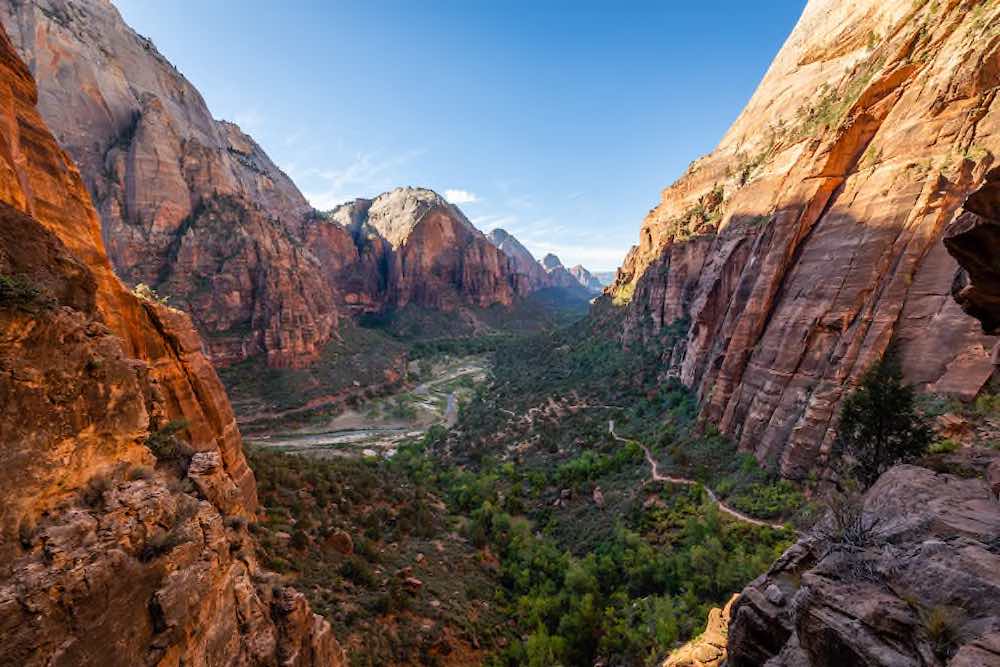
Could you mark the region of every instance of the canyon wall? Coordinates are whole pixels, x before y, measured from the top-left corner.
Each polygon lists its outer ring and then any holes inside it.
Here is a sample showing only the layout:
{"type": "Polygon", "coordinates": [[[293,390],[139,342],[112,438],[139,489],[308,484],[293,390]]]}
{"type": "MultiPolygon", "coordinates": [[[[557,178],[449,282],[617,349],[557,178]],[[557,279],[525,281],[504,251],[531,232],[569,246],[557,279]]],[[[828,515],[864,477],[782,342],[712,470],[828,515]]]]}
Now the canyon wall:
{"type": "Polygon", "coordinates": [[[893,343],[898,347],[907,380],[930,392],[972,399],[995,372],[990,357],[994,343],[950,296],[959,271],[941,241],[945,226],[954,218],[966,195],[981,185],[1000,152],[1000,3],[992,1],[812,0],[750,101],[714,152],[694,162],[651,211],[607,298],[626,305],[625,343],[653,339],[665,326],[686,327],[687,341],[663,353],[665,366],[700,395],[702,417],[790,477],[802,478],[826,459],[840,400],[867,367],[893,343]]]}
{"type": "Polygon", "coordinates": [[[328,624],[310,611],[303,597],[257,564],[254,542],[246,527],[257,511],[256,488],[228,400],[187,316],[155,301],[139,299],[115,277],[102,242],[100,221],[76,168],[54,140],[36,109],[37,89],[29,71],[0,30],[0,427],[3,468],[0,478],[0,663],[23,665],[252,665],[337,665],[345,662],[328,624]],[[153,449],[170,444],[175,455],[153,449]]]}
{"type": "Polygon", "coordinates": [[[491,231],[488,236],[492,243],[504,252],[511,260],[515,271],[532,291],[553,286],[545,270],[519,240],[502,228],[498,228],[491,231]]]}
{"type": "Polygon", "coordinates": [[[344,317],[409,303],[444,309],[508,304],[533,287],[517,280],[504,257],[452,206],[436,196],[435,211],[419,222],[404,248],[383,237],[374,224],[359,229],[350,217],[388,200],[400,205],[385,209],[404,216],[392,225],[407,225],[406,212],[420,208],[424,191],[411,188],[352,203],[329,215],[314,211],[288,176],[237,125],[213,119],[201,95],[156,49],[152,42],[130,30],[109,0],[17,0],[0,6],[0,20],[39,83],[39,109],[61,144],[77,163],[101,217],[104,239],[115,271],[129,284],[145,283],[191,314],[214,363],[224,364],[263,354],[271,366],[303,367],[318,359],[344,317]]]}
{"type": "Polygon", "coordinates": [[[330,212],[307,233],[307,242],[317,256],[332,256],[336,254],[324,232],[333,223],[348,230],[354,242],[356,259],[330,274],[334,284],[345,285],[358,280],[357,276],[375,275],[376,280],[358,288],[357,301],[375,310],[412,304],[449,311],[465,306],[484,308],[494,304],[511,305],[516,297],[533,291],[533,285],[522,280],[512,260],[475,227],[458,208],[433,191],[421,188],[400,187],[370,200],[359,199],[336,208],[330,212]],[[367,271],[357,271],[358,265],[371,268],[367,271]]]}

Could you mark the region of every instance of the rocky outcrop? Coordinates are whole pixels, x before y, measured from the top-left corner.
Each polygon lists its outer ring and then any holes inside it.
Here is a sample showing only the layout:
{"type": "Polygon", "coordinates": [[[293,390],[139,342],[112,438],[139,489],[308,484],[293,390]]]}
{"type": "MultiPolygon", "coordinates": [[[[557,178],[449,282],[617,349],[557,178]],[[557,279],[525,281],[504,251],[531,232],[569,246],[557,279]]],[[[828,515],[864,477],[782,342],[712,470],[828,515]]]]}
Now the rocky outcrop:
{"type": "Polygon", "coordinates": [[[968,399],[975,396],[995,370],[989,359],[994,344],[950,297],[958,269],[940,239],[968,193],[980,187],[1000,152],[1000,33],[1000,5],[972,0],[933,2],[812,0],[746,108],[712,154],[695,161],[649,213],[608,298],[627,305],[624,341],[650,340],[667,326],[688,332],[684,344],[664,353],[668,371],[698,392],[703,420],[716,426],[789,477],[802,478],[827,460],[840,399],[892,341],[898,346],[906,379],[924,390],[968,399]]]}
{"type": "Polygon", "coordinates": [[[966,479],[906,465],[892,468],[867,492],[857,521],[839,521],[842,530],[835,530],[830,517],[816,535],[804,538],[786,552],[767,573],[748,585],[733,607],[728,640],[728,664],[735,667],[767,665],[771,667],[810,665],[817,667],[848,665],[945,665],[956,667],[1000,664],[1000,555],[996,549],[1000,530],[1000,507],[983,478],[966,479]]]}
{"type": "Polygon", "coordinates": [[[662,664],[662,667],[719,667],[725,663],[727,655],[727,645],[728,629],[731,618],[732,608],[738,599],[738,595],[733,595],[724,607],[710,610],[705,630],[702,634],[672,652],[662,664]]]}
{"type": "Polygon", "coordinates": [[[527,290],[534,291],[552,286],[546,272],[539,264],[530,252],[512,235],[502,228],[498,228],[491,231],[488,236],[490,241],[510,258],[514,270],[527,290]]]}
{"type": "Polygon", "coordinates": [[[547,274],[551,285],[555,287],[570,288],[576,288],[581,286],[579,282],[565,267],[557,256],[551,253],[547,253],[539,262],[547,274]]]}
{"type": "Polygon", "coordinates": [[[1000,270],[995,259],[1000,253],[1000,169],[994,169],[985,176],[983,184],[967,198],[958,217],[948,226],[944,242],[948,250],[963,268],[952,287],[953,295],[965,312],[979,320],[986,334],[1000,334],[1000,270]]]}
{"type": "Polygon", "coordinates": [[[315,256],[324,258],[329,267],[329,279],[345,293],[349,304],[361,310],[369,311],[403,307],[409,304],[448,311],[466,307],[484,308],[493,305],[511,305],[516,297],[528,294],[534,288],[517,274],[510,259],[481,233],[458,208],[433,191],[421,188],[401,187],[370,200],[359,199],[341,206],[308,224],[306,234],[307,244],[315,256]],[[353,242],[353,248],[340,247],[341,239],[334,233],[332,243],[328,233],[332,227],[347,229],[353,242]]]}
{"type": "Polygon", "coordinates": [[[15,665],[275,665],[345,664],[328,625],[302,606],[282,603],[296,595],[258,565],[247,525],[257,510],[256,485],[245,460],[231,407],[187,315],[133,294],[115,277],[102,243],[100,223],[78,172],[53,139],[36,109],[37,91],[29,71],[0,30],[0,426],[3,467],[0,486],[0,663],[15,665]]]}
{"type": "Polygon", "coordinates": [[[603,284],[584,267],[578,264],[568,269],[568,272],[576,279],[579,284],[590,292],[596,294],[603,291],[603,284]]]}
{"type": "Polygon", "coordinates": [[[198,91],[158,52],[152,42],[131,30],[108,0],[41,0],[6,3],[0,10],[0,19],[40,83],[39,108],[61,143],[77,163],[102,218],[104,238],[116,272],[129,284],[145,283],[192,316],[215,363],[223,364],[265,354],[270,366],[302,368],[317,360],[343,317],[412,303],[450,311],[461,306],[510,305],[515,297],[537,288],[511,274],[507,261],[457,209],[429,190],[402,188],[372,200],[356,200],[326,215],[313,211],[295,185],[237,125],[213,119],[198,91]]]}

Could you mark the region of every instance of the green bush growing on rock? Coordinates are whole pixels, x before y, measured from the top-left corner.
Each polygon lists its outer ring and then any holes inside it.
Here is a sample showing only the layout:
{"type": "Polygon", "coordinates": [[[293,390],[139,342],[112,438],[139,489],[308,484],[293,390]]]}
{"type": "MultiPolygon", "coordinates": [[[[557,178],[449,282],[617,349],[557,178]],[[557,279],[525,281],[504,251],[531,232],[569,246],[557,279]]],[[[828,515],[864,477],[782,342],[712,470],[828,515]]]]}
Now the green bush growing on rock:
{"type": "Polygon", "coordinates": [[[835,449],[844,458],[845,472],[867,489],[887,470],[894,465],[915,460],[925,453],[933,440],[933,432],[922,415],[917,412],[914,388],[903,383],[901,370],[895,355],[890,352],[865,373],[858,389],[845,400],[841,414],[835,449]]]}
{"type": "Polygon", "coordinates": [[[16,276],[0,274],[0,307],[7,307],[31,310],[35,307],[48,305],[53,301],[42,289],[23,276],[16,276]]]}
{"type": "Polygon", "coordinates": [[[158,461],[176,460],[189,453],[187,445],[177,437],[177,433],[187,428],[189,422],[185,419],[177,419],[169,422],[159,429],[150,432],[145,441],[146,446],[150,449],[158,461]]]}

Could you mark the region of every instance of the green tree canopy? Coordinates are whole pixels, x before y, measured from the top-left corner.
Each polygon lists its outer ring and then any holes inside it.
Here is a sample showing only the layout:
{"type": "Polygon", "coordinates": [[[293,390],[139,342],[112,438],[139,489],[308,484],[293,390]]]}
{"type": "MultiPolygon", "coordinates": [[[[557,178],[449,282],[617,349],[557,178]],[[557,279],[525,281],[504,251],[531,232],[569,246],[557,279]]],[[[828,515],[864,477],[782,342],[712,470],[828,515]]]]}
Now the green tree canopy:
{"type": "Polygon", "coordinates": [[[865,488],[871,487],[881,475],[893,465],[914,460],[925,452],[933,439],[933,433],[923,416],[916,411],[914,389],[903,382],[901,368],[894,353],[890,352],[866,372],[859,387],[845,401],[842,409],[835,450],[842,456],[848,474],[855,479],[865,488]]]}

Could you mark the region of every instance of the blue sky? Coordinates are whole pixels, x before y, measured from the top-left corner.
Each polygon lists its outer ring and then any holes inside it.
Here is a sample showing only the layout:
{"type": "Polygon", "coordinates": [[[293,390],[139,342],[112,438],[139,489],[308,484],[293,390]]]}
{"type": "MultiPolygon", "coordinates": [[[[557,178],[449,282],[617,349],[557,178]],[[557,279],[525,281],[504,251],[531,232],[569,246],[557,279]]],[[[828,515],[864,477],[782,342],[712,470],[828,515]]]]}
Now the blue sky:
{"type": "Polygon", "coordinates": [[[677,178],[692,160],[712,149],[745,104],[804,7],[805,0],[658,2],[488,2],[484,0],[405,2],[371,0],[352,2],[174,0],[115,0],[127,22],[146,36],[199,88],[215,116],[240,123],[293,178],[315,207],[324,209],[357,196],[371,197],[399,185],[426,186],[449,195],[484,232],[502,225],[538,256],[555,251],[567,265],[582,263],[593,270],[613,270],[637,238],[641,219],[658,202],[660,190],[677,178]]]}

